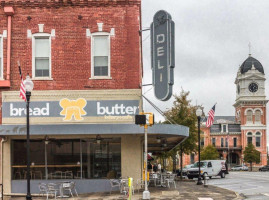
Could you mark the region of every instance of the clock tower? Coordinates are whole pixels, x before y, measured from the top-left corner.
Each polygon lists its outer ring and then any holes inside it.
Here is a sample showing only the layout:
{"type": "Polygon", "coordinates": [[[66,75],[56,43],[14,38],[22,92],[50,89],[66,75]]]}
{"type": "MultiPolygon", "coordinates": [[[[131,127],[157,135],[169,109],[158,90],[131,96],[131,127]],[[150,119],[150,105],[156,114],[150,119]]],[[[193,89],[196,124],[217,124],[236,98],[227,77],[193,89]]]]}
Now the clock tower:
{"type": "MultiPolygon", "coordinates": [[[[236,88],[236,103],[234,104],[236,117],[236,122],[241,124],[241,134],[242,154],[247,144],[252,143],[257,150],[261,152],[261,161],[259,165],[267,165],[267,151],[266,128],[266,106],[267,102],[265,94],[265,78],[264,69],[261,63],[250,55],[242,64],[239,68],[237,74],[235,82],[236,88]]],[[[241,158],[243,161],[243,154],[241,158]]]]}

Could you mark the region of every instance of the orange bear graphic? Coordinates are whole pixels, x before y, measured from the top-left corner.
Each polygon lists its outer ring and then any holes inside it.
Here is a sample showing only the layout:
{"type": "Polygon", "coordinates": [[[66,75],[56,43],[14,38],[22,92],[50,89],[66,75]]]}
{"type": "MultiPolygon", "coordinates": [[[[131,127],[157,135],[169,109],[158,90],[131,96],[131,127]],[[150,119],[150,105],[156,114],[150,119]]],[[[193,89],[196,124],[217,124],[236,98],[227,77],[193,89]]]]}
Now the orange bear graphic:
{"type": "Polygon", "coordinates": [[[78,121],[83,120],[83,117],[80,117],[87,114],[84,108],[86,106],[87,102],[84,98],[80,98],[76,100],[70,100],[66,98],[65,98],[61,100],[59,104],[64,109],[60,112],[60,116],[61,115],[65,116],[64,121],[68,121],[72,120],[73,115],[74,116],[74,120],[78,121]]]}

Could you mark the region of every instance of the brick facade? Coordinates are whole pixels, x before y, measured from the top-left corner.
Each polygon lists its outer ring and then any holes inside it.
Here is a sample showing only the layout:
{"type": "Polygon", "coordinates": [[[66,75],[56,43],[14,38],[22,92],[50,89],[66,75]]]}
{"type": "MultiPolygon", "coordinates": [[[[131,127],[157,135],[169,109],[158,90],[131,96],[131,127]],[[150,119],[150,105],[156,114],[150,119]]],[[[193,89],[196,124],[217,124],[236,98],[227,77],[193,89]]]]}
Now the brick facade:
{"type": "MultiPolygon", "coordinates": [[[[139,33],[141,22],[140,16],[141,4],[141,0],[131,0],[123,1],[119,0],[111,1],[80,1],[74,0],[46,1],[40,0],[36,1],[1,1],[0,18],[0,33],[7,29],[7,16],[4,12],[4,7],[9,6],[13,7],[14,11],[12,18],[11,49],[10,88],[1,88],[1,91],[11,90],[15,91],[19,91],[20,79],[17,61],[20,60],[23,76],[24,78],[28,72],[32,78],[32,38],[27,37],[27,31],[31,31],[32,34],[40,32],[38,24],[44,24],[44,33],[51,33],[53,28],[55,31],[55,37],[51,37],[51,76],[52,80],[34,80],[35,85],[34,90],[87,90],[110,89],[140,89],[142,76],[141,51],[141,39],[139,33]],[[103,23],[103,32],[110,32],[113,27],[115,34],[110,37],[111,79],[91,79],[91,37],[86,37],[86,29],[93,33],[98,31],[97,23],[103,23]]],[[[3,69],[4,79],[6,79],[7,73],[7,37],[3,38],[3,69]]]]}

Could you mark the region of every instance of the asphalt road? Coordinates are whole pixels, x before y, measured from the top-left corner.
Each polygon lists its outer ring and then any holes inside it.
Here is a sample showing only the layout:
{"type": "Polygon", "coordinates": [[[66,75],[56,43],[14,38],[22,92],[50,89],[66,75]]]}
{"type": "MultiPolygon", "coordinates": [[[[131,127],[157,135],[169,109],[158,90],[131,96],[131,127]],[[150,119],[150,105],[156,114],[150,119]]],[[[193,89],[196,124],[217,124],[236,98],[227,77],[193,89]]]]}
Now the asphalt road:
{"type": "Polygon", "coordinates": [[[265,200],[269,200],[269,172],[229,172],[229,173],[224,180],[218,177],[210,179],[209,181],[209,185],[213,185],[227,189],[234,191],[246,197],[246,199],[261,200],[259,199],[265,200]]]}

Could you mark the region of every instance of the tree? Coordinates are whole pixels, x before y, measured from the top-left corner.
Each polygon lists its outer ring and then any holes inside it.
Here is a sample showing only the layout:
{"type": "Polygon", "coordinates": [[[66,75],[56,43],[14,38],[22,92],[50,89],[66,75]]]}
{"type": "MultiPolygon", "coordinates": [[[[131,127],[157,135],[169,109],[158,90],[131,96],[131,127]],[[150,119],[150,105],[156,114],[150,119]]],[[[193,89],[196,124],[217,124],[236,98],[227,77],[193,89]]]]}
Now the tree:
{"type": "MultiPolygon", "coordinates": [[[[183,153],[188,154],[192,153],[197,151],[197,144],[198,140],[197,133],[197,125],[196,106],[191,105],[191,100],[188,99],[189,92],[187,92],[182,89],[182,90],[179,96],[174,94],[175,100],[173,103],[173,107],[169,110],[165,112],[165,114],[169,120],[170,119],[178,124],[183,125],[189,127],[189,137],[179,146],[171,152],[171,156],[175,161],[175,155],[179,152],[181,159],[181,172],[182,170],[182,159],[183,153]]],[[[165,121],[164,123],[170,123],[169,121],[165,121]]]]}
{"type": "Polygon", "coordinates": [[[212,145],[209,145],[207,146],[202,150],[201,155],[201,160],[214,160],[219,159],[219,154],[216,148],[212,145]]]}
{"type": "Polygon", "coordinates": [[[260,153],[259,151],[255,149],[254,145],[251,143],[249,143],[247,147],[245,149],[243,153],[244,155],[244,161],[250,164],[251,172],[252,170],[252,163],[254,162],[259,163],[260,161],[260,153]]]}

